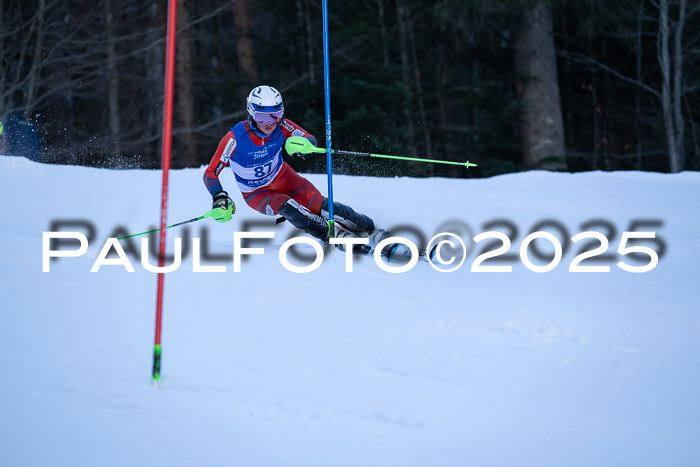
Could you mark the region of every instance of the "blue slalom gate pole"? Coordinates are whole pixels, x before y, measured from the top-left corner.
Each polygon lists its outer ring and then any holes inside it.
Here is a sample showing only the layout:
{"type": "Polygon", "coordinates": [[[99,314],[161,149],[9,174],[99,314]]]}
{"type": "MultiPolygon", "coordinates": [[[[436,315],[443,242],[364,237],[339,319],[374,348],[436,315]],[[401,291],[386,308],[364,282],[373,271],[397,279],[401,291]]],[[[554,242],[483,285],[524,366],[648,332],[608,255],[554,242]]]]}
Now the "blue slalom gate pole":
{"type": "Polygon", "coordinates": [[[332,175],[332,158],[331,135],[330,97],[329,56],[328,23],[328,9],[327,0],[323,0],[323,37],[324,59],[324,77],[325,99],[326,138],[327,173],[328,175],[328,186],[329,238],[334,237],[334,219],[333,198],[332,175]]]}

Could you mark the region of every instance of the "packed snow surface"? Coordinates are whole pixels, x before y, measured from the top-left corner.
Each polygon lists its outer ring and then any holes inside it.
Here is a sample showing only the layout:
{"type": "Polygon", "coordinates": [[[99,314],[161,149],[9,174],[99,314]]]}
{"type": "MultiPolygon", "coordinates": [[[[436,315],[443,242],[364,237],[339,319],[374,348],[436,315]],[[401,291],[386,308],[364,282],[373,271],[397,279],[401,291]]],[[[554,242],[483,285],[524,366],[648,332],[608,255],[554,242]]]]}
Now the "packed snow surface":
{"type": "MultiPolygon", "coordinates": [[[[157,387],[151,383],[157,276],[140,263],[141,237],[120,241],[135,272],[108,263],[91,272],[107,237],[147,231],[159,225],[161,172],[141,170],[120,171],[40,164],[18,157],[0,157],[0,296],[0,465],[7,466],[258,466],[700,466],[700,173],[671,175],[632,172],[571,174],[531,172],[474,180],[334,176],[334,198],[372,217],[376,223],[418,243],[440,232],[454,232],[468,246],[465,264],[452,273],[440,273],[424,261],[402,274],[385,273],[371,258],[355,258],[352,272],[345,272],[345,253],[331,249],[318,269],[305,275],[288,271],[277,256],[283,241],[300,233],[246,207],[229,172],[221,179],[239,208],[231,223],[204,220],[168,230],[168,254],[173,254],[175,237],[183,240],[182,266],[165,275],[162,380],[157,387]],[[523,239],[534,230],[550,232],[565,246],[560,263],[550,272],[533,272],[519,255],[523,239]],[[85,232],[90,244],[84,256],[53,259],[44,273],[42,233],[56,230],[85,232]],[[610,240],[604,256],[582,261],[580,266],[609,266],[609,272],[569,272],[575,256],[602,244],[589,238],[573,243],[571,236],[597,230],[610,240]],[[240,272],[234,272],[232,255],[235,231],[270,231],[276,237],[249,243],[265,252],[243,259],[240,272]],[[511,242],[507,256],[485,260],[480,266],[511,266],[512,272],[472,272],[477,256],[502,245],[500,239],[472,240],[486,231],[501,231],[511,242]],[[635,273],[620,269],[618,261],[640,268],[652,261],[651,255],[622,255],[619,248],[643,244],[661,258],[651,272],[635,273]],[[200,238],[204,266],[226,267],[226,272],[193,272],[192,237],[200,238]],[[627,231],[655,232],[655,239],[619,241],[627,231]]],[[[171,171],[168,224],[203,215],[212,201],[201,181],[203,168],[171,171]]],[[[526,251],[535,267],[548,264],[555,253],[552,242],[539,238],[526,251]]],[[[310,265],[314,249],[304,244],[292,249],[311,259],[288,257],[296,265],[310,265]]],[[[308,178],[326,193],[326,176],[309,174],[308,178]]],[[[75,250],[78,241],[67,241],[60,249],[75,250]]]]}

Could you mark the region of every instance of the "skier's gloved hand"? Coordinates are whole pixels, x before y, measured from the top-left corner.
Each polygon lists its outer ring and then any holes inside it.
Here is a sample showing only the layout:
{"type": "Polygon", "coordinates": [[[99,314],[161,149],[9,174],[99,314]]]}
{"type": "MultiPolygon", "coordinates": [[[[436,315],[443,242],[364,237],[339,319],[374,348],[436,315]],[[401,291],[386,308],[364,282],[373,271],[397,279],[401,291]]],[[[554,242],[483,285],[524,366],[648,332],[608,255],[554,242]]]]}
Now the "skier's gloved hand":
{"type": "Polygon", "coordinates": [[[295,153],[291,154],[291,158],[292,157],[303,161],[307,159],[306,158],[307,154],[296,152],[298,153],[295,153]]]}
{"type": "Polygon", "coordinates": [[[226,191],[220,191],[213,196],[213,201],[211,213],[211,217],[218,222],[225,222],[231,220],[232,216],[235,212],[235,204],[226,191]]]}

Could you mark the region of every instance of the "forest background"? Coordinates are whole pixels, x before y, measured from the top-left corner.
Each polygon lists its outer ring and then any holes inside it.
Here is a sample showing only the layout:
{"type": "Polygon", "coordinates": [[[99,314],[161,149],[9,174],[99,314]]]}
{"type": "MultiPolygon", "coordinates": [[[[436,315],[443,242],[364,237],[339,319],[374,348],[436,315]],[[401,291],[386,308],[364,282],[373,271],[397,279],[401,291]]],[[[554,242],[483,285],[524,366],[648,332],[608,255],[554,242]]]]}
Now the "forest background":
{"type": "MultiPolygon", "coordinates": [[[[535,168],[571,171],[600,170],[635,170],[675,172],[700,169],[700,0],[436,0],[358,0],[329,2],[331,110],[333,146],[338,149],[476,162],[480,167],[472,169],[339,156],[334,159],[335,172],[380,176],[418,176],[482,177],[535,168]]],[[[0,4],[0,122],[15,114],[32,124],[41,141],[40,161],[117,168],[156,168],[160,166],[167,0],[3,0],[0,4]]],[[[255,84],[270,84],[283,92],[286,116],[324,140],[322,0],[178,0],[178,19],[173,166],[177,168],[207,165],[227,129],[245,117],[245,98],[255,84]]],[[[295,168],[304,172],[325,172],[324,157],[296,162],[295,168]]]]}

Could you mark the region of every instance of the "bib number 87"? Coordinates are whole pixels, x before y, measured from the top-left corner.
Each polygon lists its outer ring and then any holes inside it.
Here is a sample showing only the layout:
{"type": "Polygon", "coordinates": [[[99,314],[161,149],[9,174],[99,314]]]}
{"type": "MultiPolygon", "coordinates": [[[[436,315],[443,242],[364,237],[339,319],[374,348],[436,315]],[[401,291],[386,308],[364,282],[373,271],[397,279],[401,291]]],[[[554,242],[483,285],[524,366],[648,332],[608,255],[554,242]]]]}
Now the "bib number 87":
{"type": "Polygon", "coordinates": [[[272,166],[272,162],[263,165],[257,166],[254,169],[254,173],[257,178],[261,178],[267,175],[270,171],[272,166]]]}

